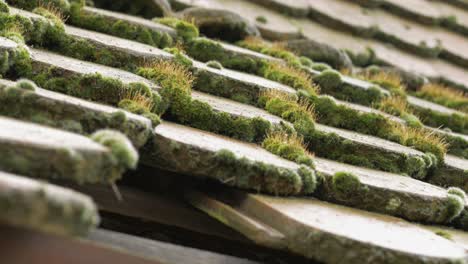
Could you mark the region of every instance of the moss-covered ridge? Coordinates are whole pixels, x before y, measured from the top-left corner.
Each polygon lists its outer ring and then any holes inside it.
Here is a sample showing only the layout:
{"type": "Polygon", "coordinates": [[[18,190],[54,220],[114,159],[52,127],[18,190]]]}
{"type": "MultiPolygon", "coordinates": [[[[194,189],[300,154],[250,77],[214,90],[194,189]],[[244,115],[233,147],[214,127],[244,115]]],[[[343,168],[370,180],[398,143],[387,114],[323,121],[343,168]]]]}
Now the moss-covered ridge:
{"type": "Polygon", "coordinates": [[[59,92],[78,97],[112,105],[118,105],[128,110],[142,115],[150,119],[155,126],[160,123],[158,114],[162,113],[160,96],[143,83],[136,83],[124,84],[120,80],[104,77],[98,74],[64,76],[60,70],[52,68],[33,67],[28,51],[22,45],[26,42],[32,44],[37,43],[41,45],[50,46],[67,54],[80,54],[79,57],[98,56],[100,60],[110,59],[114,61],[120,57],[113,55],[106,56],[91,47],[89,43],[72,38],[65,34],[63,26],[59,18],[49,11],[42,8],[37,12],[51,16],[51,21],[40,17],[27,17],[20,15],[12,15],[5,13],[0,13],[1,24],[0,29],[1,35],[19,42],[19,48],[10,55],[6,53],[1,57],[4,62],[1,74],[11,78],[29,78],[45,89],[59,92]],[[23,29],[12,37],[15,28],[23,29]]]}
{"type": "Polygon", "coordinates": [[[35,83],[25,80],[20,80],[16,83],[8,83],[4,85],[0,84],[0,114],[5,116],[66,130],[71,132],[88,135],[99,129],[108,128],[115,129],[120,131],[129,137],[135,147],[139,148],[145,144],[148,139],[152,129],[151,124],[148,120],[130,114],[120,110],[85,101],[55,93],[46,91],[36,87],[35,83]]]}

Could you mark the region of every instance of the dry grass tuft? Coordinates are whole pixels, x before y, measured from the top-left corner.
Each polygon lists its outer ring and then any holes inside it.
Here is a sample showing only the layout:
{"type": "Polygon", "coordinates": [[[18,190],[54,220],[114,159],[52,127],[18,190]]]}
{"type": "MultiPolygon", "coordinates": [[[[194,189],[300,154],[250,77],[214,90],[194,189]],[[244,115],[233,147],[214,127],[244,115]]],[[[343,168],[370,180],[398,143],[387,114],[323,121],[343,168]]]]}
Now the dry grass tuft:
{"type": "Polygon", "coordinates": [[[68,16],[64,15],[59,7],[58,7],[51,2],[46,2],[40,1],[38,7],[46,10],[51,14],[57,19],[63,23],[65,23],[67,19],[68,21],[68,16]]]}
{"type": "Polygon", "coordinates": [[[309,100],[305,98],[300,98],[302,99],[299,99],[297,103],[298,103],[299,109],[308,114],[309,117],[314,121],[316,121],[317,115],[316,117],[315,106],[312,104],[311,104],[309,100]]]}
{"type": "Polygon", "coordinates": [[[292,87],[296,89],[301,89],[306,90],[309,94],[313,95],[318,94],[319,90],[319,86],[313,84],[312,80],[310,75],[302,70],[285,64],[279,63],[270,63],[267,68],[264,72],[264,77],[268,79],[282,83],[292,87]]]}
{"type": "Polygon", "coordinates": [[[406,113],[406,114],[410,114],[412,113],[408,106],[407,101],[403,98],[396,96],[390,96],[380,101],[378,105],[378,109],[384,112],[394,115],[400,116],[406,113]]]}
{"type": "Polygon", "coordinates": [[[147,62],[141,67],[151,70],[148,77],[156,81],[161,85],[166,84],[190,92],[193,83],[195,79],[190,71],[184,66],[180,64],[171,61],[165,60],[157,60],[155,61],[147,62]]]}
{"type": "Polygon", "coordinates": [[[468,94],[440,84],[432,83],[423,85],[420,90],[415,94],[418,96],[434,102],[440,104],[468,113],[468,94]]]}
{"type": "Polygon", "coordinates": [[[262,90],[259,95],[259,97],[263,97],[269,99],[277,98],[282,100],[287,101],[296,102],[297,97],[294,95],[275,89],[268,89],[266,90],[262,90]]]}
{"type": "Polygon", "coordinates": [[[366,71],[360,73],[355,76],[358,77],[358,78],[373,82],[379,83],[388,84],[394,87],[402,87],[402,89],[405,89],[405,85],[402,82],[401,76],[396,73],[387,72],[383,71],[380,71],[376,73],[374,72],[366,71]]]}
{"type": "Polygon", "coordinates": [[[435,147],[445,154],[449,146],[445,139],[441,137],[433,132],[425,129],[408,127],[400,124],[395,124],[393,128],[394,132],[400,136],[401,144],[408,146],[431,146],[435,147]]]}
{"type": "Polygon", "coordinates": [[[127,89],[120,94],[120,100],[126,100],[124,99],[130,100],[137,104],[143,108],[148,110],[149,112],[155,106],[154,102],[151,98],[144,94],[140,91],[138,91],[127,89]]]}
{"type": "Polygon", "coordinates": [[[266,47],[268,47],[268,44],[261,38],[259,37],[249,36],[244,39],[245,40],[240,41],[241,45],[250,49],[254,50],[259,51],[266,47]]]}
{"type": "Polygon", "coordinates": [[[268,133],[266,138],[265,138],[264,142],[275,143],[280,143],[291,147],[295,149],[301,149],[308,155],[313,156],[313,154],[308,151],[307,150],[307,145],[304,141],[302,136],[295,134],[288,134],[283,131],[273,131],[268,133]]]}

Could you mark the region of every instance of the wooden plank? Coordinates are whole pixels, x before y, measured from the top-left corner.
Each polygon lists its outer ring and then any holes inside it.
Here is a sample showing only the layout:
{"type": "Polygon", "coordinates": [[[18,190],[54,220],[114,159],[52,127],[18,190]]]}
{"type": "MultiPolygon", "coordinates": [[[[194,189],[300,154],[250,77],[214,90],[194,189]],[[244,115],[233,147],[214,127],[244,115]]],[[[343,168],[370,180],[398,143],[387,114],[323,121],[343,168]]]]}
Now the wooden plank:
{"type": "Polygon", "coordinates": [[[93,264],[111,263],[116,264],[177,264],[181,263],[206,264],[253,264],[258,262],[196,249],[146,239],[107,230],[97,230],[84,239],[69,238],[0,225],[0,246],[2,250],[2,263],[17,264],[43,263],[54,264],[80,264],[84,263],[93,264]]]}

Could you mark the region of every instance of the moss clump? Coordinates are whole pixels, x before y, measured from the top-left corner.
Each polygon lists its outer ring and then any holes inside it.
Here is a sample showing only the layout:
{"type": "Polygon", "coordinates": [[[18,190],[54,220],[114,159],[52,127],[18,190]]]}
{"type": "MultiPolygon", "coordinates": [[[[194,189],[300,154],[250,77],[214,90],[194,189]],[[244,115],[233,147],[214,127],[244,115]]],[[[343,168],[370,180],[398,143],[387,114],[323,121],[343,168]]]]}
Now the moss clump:
{"type": "Polygon", "coordinates": [[[21,89],[32,91],[35,91],[37,88],[36,84],[33,82],[29,80],[25,79],[21,79],[17,81],[16,86],[17,87],[21,89]]]}
{"type": "Polygon", "coordinates": [[[414,94],[417,96],[426,99],[435,103],[443,105],[450,108],[456,109],[463,112],[468,113],[468,98],[464,92],[442,85],[433,83],[429,83],[421,87],[421,89],[414,94]]]}
{"type": "Polygon", "coordinates": [[[175,119],[180,123],[189,125],[193,127],[250,142],[261,142],[271,128],[271,124],[267,121],[261,118],[246,118],[239,116],[232,116],[226,113],[216,111],[208,104],[197,100],[193,100],[191,96],[191,87],[194,80],[190,73],[182,65],[167,61],[160,61],[149,67],[143,67],[138,70],[138,74],[153,81],[162,87],[161,93],[164,103],[168,108],[166,115],[168,119],[175,119]]]}
{"type": "Polygon", "coordinates": [[[265,16],[257,16],[256,19],[257,22],[264,24],[266,24],[268,20],[267,19],[265,16]]]}
{"type": "Polygon", "coordinates": [[[264,141],[262,142],[262,146],[267,150],[277,155],[300,164],[303,164],[313,168],[314,166],[312,155],[307,151],[303,141],[303,138],[297,135],[289,135],[281,131],[277,131],[268,134],[264,141]]]}
{"type": "Polygon", "coordinates": [[[8,5],[3,1],[5,0],[0,0],[0,12],[3,13],[9,13],[10,10],[8,5]]]}
{"type": "Polygon", "coordinates": [[[298,101],[298,99],[282,93],[273,91],[267,91],[260,94],[259,104],[266,110],[270,113],[280,117],[294,124],[295,129],[304,133],[309,133],[315,129],[315,116],[313,106],[307,102],[303,100],[298,101]]]}
{"type": "Polygon", "coordinates": [[[138,153],[131,143],[125,135],[119,132],[112,130],[101,130],[92,134],[91,137],[94,141],[103,145],[109,148],[115,160],[116,164],[125,169],[130,168],[135,169],[137,165],[139,157],[138,153]]]}
{"type": "Polygon", "coordinates": [[[305,67],[312,68],[312,67],[315,63],[309,58],[304,56],[300,56],[299,58],[301,65],[305,67]]]}
{"type": "Polygon", "coordinates": [[[162,18],[155,18],[154,21],[165,25],[175,29],[177,33],[178,36],[185,42],[190,41],[190,40],[199,36],[199,31],[196,25],[190,22],[176,18],[172,17],[166,17],[162,18]]]}
{"type": "Polygon", "coordinates": [[[458,196],[463,200],[466,200],[466,193],[461,189],[457,187],[450,187],[447,189],[447,193],[450,194],[458,196]]]}
{"type": "Polygon", "coordinates": [[[223,67],[220,62],[219,62],[215,60],[211,60],[213,61],[209,61],[205,64],[209,67],[221,70],[223,67]]]}
{"type": "Polygon", "coordinates": [[[83,5],[75,2],[71,4],[70,15],[68,21],[72,25],[120,37],[136,41],[156,47],[163,48],[172,46],[174,42],[171,36],[165,32],[161,32],[149,29],[143,26],[132,24],[123,20],[114,19],[114,20],[98,15],[86,12],[83,8],[83,5]]]}
{"type": "Polygon", "coordinates": [[[306,194],[312,194],[316,189],[319,183],[316,174],[314,170],[307,166],[303,165],[297,171],[302,180],[303,186],[303,192],[306,194]]]}
{"type": "Polygon", "coordinates": [[[320,71],[321,72],[326,70],[330,70],[332,69],[328,64],[322,63],[314,63],[310,68],[314,70],[320,71]]]}
{"type": "Polygon", "coordinates": [[[313,81],[317,84],[325,91],[332,90],[336,90],[342,83],[341,74],[338,72],[334,70],[324,70],[318,75],[313,78],[313,81]]]}
{"type": "Polygon", "coordinates": [[[358,192],[361,187],[361,183],[358,177],[355,175],[351,173],[345,172],[338,172],[333,175],[332,180],[332,185],[333,191],[335,191],[339,196],[343,196],[346,197],[351,196],[358,192]]]}
{"type": "Polygon", "coordinates": [[[174,61],[186,67],[191,67],[193,64],[192,60],[182,51],[178,48],[176,47],[172,47],[174,48],[165,48],[164,51],[168,52],[174,55],[174,61]]]}
{"type": "Polygon", "coordinates": [[[455,194],[447,193],[447,195],[446,204],[443,213],[447,223],[452,221],[460,215],[463,210],[465,205],[465,201],[457,194],[455,194]]]}

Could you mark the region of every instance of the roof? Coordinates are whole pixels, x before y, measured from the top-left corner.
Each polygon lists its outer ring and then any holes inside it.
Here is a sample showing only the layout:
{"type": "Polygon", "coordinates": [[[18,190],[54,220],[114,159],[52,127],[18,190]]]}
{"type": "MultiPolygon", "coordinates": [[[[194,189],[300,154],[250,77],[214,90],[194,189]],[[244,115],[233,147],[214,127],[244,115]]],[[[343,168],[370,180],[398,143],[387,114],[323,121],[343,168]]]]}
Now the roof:
{"type": "MultiPolygon", "coordinates": [[[[189,0],[89,1],[67,0],[32,1],[0,0],[0,220],[11,237],[39,237],[50,244],[59,243],[96,257],[88,261],[125,259],[132,263],[305,263],[312,261],[331,263],[449,263],[466,261],[468,164],[468,60],[467,53],[468,11],[463,1],[400,1],[382,0],[362,1],[326,0],[276,1],[189,0]]],[[[33,259],[36,252],[31,248],[24,254],[33,259]]],[[[65,250],[59,258],[73,260],[65,250]]]]}

